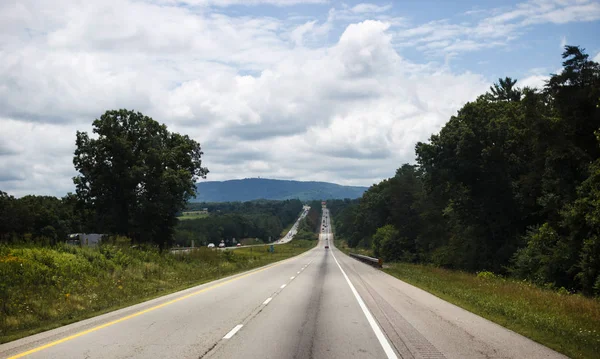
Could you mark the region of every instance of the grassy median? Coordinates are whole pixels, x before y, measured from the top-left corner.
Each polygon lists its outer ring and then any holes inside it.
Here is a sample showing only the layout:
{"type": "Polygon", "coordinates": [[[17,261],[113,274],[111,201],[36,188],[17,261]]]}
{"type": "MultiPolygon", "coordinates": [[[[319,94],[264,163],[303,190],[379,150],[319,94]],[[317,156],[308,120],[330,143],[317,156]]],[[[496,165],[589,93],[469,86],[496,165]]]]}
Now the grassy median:
{"type": "MultiPolygon", "coordinates": [[[[443,299],[519,333],[572,358],[597,358],[600,351],[600,299],[541,288],[528,282],[499,277],[489,272],[482,272],[475,274],[444,269],[431,266],[402,263],[386,263],[384,267],[384,271],[404,281],[429,292],[443,299]]],[[[373,255],[367,250],[349,249],[344,241],[336,240],[336,247],[345,252],[350,251],[367,255],[373,255]]]]}
{"type": "Polygon", "coordinates": [[[31,246],[0,246],[0,344],[29,335],[111,311],[170,293],[298,255],[315,246],[317,241],[295,240],[287,244],[275,246],[275,253],[269,253],[266,246],[222,251],[205,248],[199,248],[189,253],[172,254],[159,252],[151,248],[130,248],[122,246],[106,245],[94,249],[62,245],[51,248],[43,248],[31,246]]]}

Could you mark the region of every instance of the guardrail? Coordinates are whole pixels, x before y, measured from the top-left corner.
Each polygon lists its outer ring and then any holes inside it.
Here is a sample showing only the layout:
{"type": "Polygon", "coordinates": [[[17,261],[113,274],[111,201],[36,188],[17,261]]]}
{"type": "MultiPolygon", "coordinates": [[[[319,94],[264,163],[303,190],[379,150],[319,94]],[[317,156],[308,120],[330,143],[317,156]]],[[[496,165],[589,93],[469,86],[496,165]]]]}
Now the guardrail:
{"type": "Polygon", "coordinates": [[[359,254],[351,253],[349,253],[350,256],[354,258],[370,265],[374,266],[378,268],[382,268],[383,263],[382,259],[375,258],[359,254]]]}

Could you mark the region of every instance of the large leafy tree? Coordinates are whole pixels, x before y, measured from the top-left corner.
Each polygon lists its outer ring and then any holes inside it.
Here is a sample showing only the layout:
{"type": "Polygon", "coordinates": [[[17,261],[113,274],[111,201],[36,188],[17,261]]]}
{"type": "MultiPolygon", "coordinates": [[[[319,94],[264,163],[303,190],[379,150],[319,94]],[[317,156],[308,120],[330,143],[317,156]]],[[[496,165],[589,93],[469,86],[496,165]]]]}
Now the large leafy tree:
{"type": "Polygon", "coordinates": [[[75,156],[73,162],[80,174],[74,178],[77,196],[80,200],[93,210],[94,216],[93,221],[99,231],[130,236],[135,240],[155,243],[162,247],[171,241],[174,227],[177,223],[176,214],[183,209],[187,200],[195,194],[195,182],[200,178],[204,178],[209,171],[200,165],[202,153],[200,144],[187,136],[169,132],[166,126],[138,112],[126,110],[114,110],[107,112],[93,122],[94,137],[90,137],[87,132],[77,132],[75,156]]]}
{"type": "Polygon", "coordinates": [[[439,263],[471,270],[486,268],[499,271],[516,248],[518,235],[523,228],[521,221],[523,208],[514,194],[518,189],[517,180],[526,172],[530,150],[527,142],[523,108],[520,102],[490,101],[484,97],[466,105],[444,127],[439,135],[432,136],[430,142],[417,144],[417,159],[423,170],[426,189],[430,195],[438,196],[445,201],[444,212],[450,230],[449,243],[443,250],[445,257],[439,263]]]}
{"type": "Polygon", "coordinates": [[[23,217],[18,204],[18,200],[4,192],[0,190],[0,241],[4,242],[9,240],[11,233],[22,233],[24,232],[23,228],[28,228],[27,224],[23,217]]]}

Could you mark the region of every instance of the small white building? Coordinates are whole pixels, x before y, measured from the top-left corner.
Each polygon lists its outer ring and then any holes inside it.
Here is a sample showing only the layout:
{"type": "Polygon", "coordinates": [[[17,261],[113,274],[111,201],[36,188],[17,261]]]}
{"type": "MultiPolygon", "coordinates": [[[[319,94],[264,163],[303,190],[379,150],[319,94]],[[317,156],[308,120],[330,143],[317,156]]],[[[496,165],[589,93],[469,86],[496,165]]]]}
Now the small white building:
{"type": "Polygon", "coordinates": [[[99,244],[104,234],[90,233],[91,234],[83,233],[76,233],[74,234],[70,234],[67,243],[76,245],[93,247],[99,244]]]}

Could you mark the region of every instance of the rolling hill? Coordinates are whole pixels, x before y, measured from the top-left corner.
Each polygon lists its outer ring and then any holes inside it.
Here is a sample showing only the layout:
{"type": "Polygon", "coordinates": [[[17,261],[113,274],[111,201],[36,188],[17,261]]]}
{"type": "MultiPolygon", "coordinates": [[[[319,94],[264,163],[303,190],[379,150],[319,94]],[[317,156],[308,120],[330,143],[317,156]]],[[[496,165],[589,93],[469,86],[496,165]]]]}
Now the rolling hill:
{"type": "Polygon", "coordinates": [[[247,201],[259,199],[278,200],[292,199],[309,200],[330,199],[359,198],[368,187],[348,186],[344,186],[332,183],[324,182],[304,181],[282,180],[255,178],[248,178],[246,179],[219,181],[209,181],[197,183],[197,197],[190,200],[190,202],[218,202],[247,201]]]}

